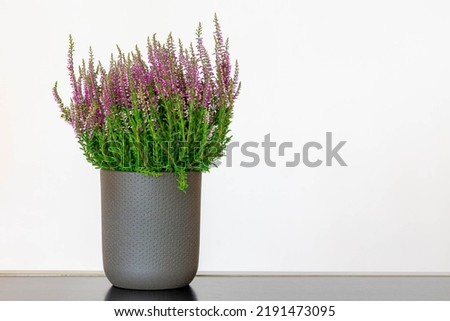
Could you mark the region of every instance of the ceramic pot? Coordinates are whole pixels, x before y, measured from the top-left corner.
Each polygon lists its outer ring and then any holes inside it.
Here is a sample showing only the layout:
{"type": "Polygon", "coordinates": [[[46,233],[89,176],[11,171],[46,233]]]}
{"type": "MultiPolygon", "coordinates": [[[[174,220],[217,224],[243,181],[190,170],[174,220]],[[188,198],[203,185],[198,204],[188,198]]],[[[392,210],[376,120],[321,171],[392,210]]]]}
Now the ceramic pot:
{"type": "Polygon", "coordinates": [[[110,282],[115,286],[122,288],[144,290],[170,289],[186,286],[193,280],[198,268],[200,223],[201,187],[201,172],[188,172],[188,187],[186,192],[182,192],[177,188],[178,184],[175,175],[171,173],[166,173],[159,177],[147,176],[138,173],[101,170],[102,237],[103,263],[105,273],[110,282]]]}

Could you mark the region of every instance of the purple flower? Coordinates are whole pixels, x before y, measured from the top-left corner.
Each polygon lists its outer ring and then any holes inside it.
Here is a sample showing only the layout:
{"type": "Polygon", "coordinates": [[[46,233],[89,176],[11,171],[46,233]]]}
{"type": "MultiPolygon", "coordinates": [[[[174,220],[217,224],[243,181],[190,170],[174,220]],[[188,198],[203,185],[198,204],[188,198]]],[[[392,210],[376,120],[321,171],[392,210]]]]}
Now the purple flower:
{"type": "MultiPolygon", "coordinates": [[[[69,37],[69,46],[67,64],[72,92],[71,104],[67,108],[59,97],[56,84],[53,90],[53,95],[65,120],[71,123],[77,135],[87,132],[91,133],[96,128],[101,130],[105,128],[106,118],[113,117],[126,118],[124,111],[134,108],[159,111],[164,101],[181,102],[185,117],[189,117],[188,113],[190,106],[197,108],[206,108],[210,114],[221,108],[232,108],[235,100],[240,91],[239,72],[237,61],[232,77],[233,70],[228,49],[228,38],[225,42],[219,22],[216,15],[214,21],[215,28],[214,35],[215,44],[214,57],[214,67],[204,45],[201,23],[198,27],[195,47],[191,44],[185,49],[180,40],[177,47],[170,33],[165,43],[161,43],[157,40],[155,35],[147,40],[147,62],[142,58],[142,54],[136,45],[135,51],[126,56],[119,48],[117,58],[111,57],[109,70],[105,70],[101,64],[95,64],[92,48],[89,52],[87,67],[84,60],[79,68],[78,77],[75,75],[73,58],[74,46],[72,36],[69,37]]],[[[205,118],[209,119],[210,115],[205,118]]]]}

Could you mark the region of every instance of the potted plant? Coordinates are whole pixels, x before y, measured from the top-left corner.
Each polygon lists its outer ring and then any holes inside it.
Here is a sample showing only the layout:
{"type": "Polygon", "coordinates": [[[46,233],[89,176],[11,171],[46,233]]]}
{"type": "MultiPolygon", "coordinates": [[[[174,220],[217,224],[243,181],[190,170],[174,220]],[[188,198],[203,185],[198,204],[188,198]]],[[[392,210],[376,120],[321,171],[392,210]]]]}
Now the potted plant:
{"type": "Polygon", "coordinates": [[[60,109],[62,118],[73,126],[77,139],[88,161],[100,170],[101,185],[103,263],[106,276],[113,285],[124,288],[137,289],[165,289],[181,287],[190,283],[197,272],[199,248],[201,173],[207,172],[217,159],[221,157],[230,139],[229,127],[233,112],[233,106],[240,89],[237,61],[233,72],[228,49],[228,38],[225,42],[216,15],[214,21],[215,26],[214,37],[215,42],[214,61],[209,55],[203,43],[201,23],[197,29],[196,43],[185,48],[180,40],[176,46],[171,33],[163,44],[154,36],[147,41],[147,54],[143,56],[137,45],[133,52],[125,54],[119,49],[115,59],[112,54],[108,70],[100,62],[95,63],[92,48],[87,62],[83,61],[76,75],[73,61],[74,43],[70,35],[67,66],[73,95],[68,106],[63,103],[58,93],[56,82],[53,91],[53,95],[60,109]]]}

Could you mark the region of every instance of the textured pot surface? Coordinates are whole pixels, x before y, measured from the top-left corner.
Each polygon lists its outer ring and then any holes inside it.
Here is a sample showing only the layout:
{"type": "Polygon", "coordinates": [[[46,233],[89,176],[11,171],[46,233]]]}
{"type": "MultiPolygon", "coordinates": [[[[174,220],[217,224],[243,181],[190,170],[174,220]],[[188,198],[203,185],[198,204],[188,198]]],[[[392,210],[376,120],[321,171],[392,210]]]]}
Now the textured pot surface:
{"type": "Polygon", "coordinates": [[[195,172],[188,173],[188,187],[186,193],[179,191],[177,187],[178,183],[174,174],[168,173],[158,177],[146,176],[136,173],[101,170],[102,231],[103,263],[105,274],[112,284],[121,288],[150,290],[175,288],[188,285],[197,273],[199,252],[201,183],[201,173],[195,172]]]}

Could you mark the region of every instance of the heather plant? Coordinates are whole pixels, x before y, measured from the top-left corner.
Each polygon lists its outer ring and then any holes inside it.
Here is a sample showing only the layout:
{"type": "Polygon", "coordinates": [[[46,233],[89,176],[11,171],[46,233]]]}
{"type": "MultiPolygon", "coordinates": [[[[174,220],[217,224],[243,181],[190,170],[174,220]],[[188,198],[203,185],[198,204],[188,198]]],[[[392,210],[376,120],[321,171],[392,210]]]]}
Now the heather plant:
{"type": "Polygon", "coordinates": [[[129,171],[157,176],[167,172],[176,173],[179,189],[185,191],[187,187],[187,171],[208,171],[215,161],[222,156],[231,137],[229,127],[233,112],[234,102],[240,91],[239,70],[237,60],[233,72],[230,60],[228,39],[224,40],[219,22],[216,15],[214,21],[215,28],[214,35],[215,44],[213,60],[204,46],[201,23],[197,29],[195,45],[184,47],[180,39],[176,45],[171,33],[163,44],[154,36],[147,39],[147,52],[145,58],[137,46],[133,52],[125,54],[118,48],[116,59],[112,54],[108,70],[99,62],[95,63],[91,47],[87,63],[83,60],[76,76],[73,63],[74,41],[69,37],[68,68],[72,94],[69,106],[64,104],[58,93],[56,82],[53,91],[53,95],[60,109],[62,118],[72,126],[86,158],[97,168],[116,171],[129,171]]]}

